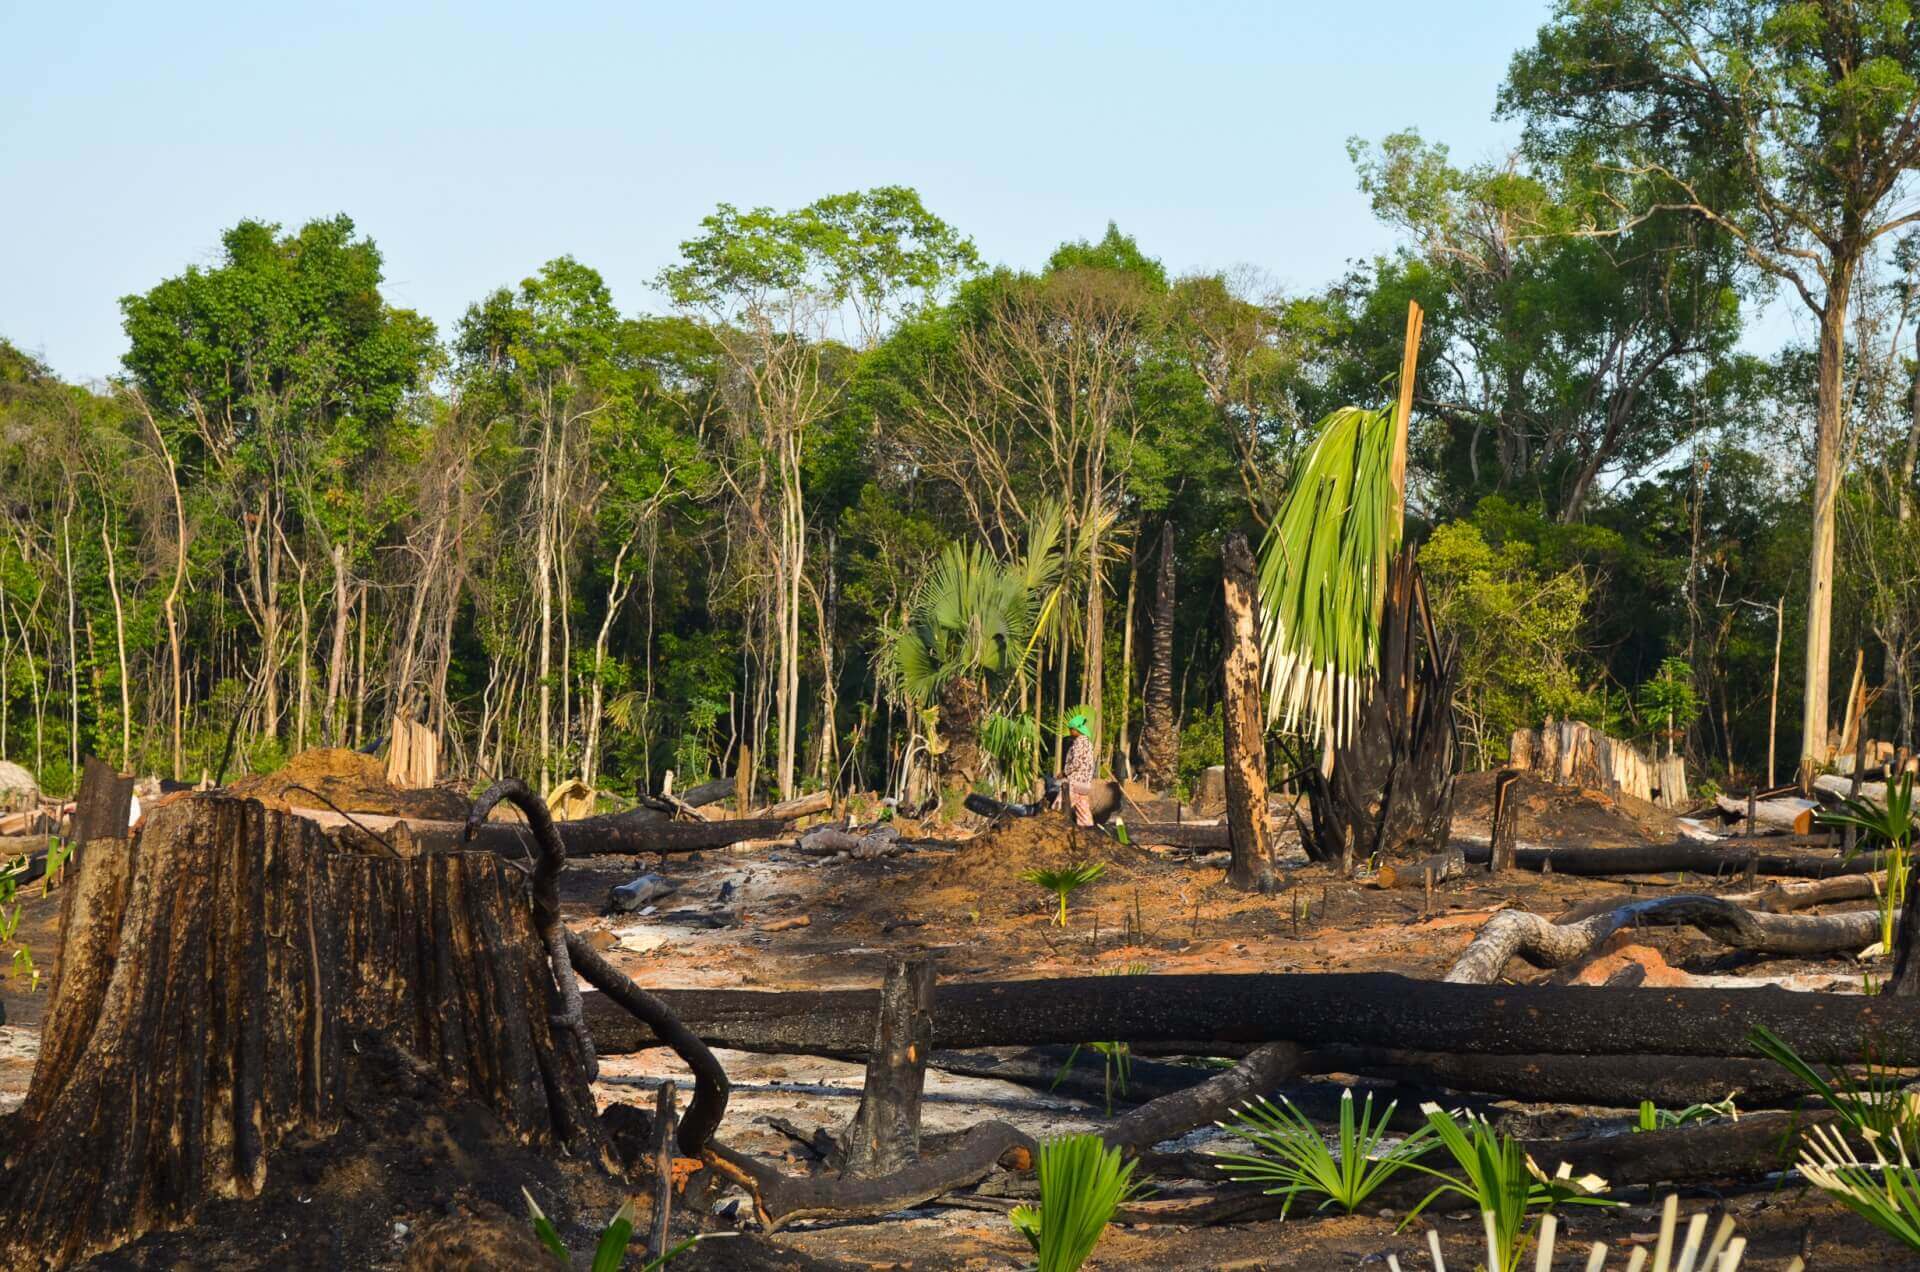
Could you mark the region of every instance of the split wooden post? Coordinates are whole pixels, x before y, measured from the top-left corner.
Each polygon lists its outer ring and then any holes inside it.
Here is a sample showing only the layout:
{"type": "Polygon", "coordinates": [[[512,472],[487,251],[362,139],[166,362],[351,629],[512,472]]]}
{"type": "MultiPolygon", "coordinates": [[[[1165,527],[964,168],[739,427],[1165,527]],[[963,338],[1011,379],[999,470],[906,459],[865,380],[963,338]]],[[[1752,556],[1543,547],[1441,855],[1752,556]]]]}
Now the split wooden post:
{"type": "Polygon", "coordinates": [[[95,839],[124,840],[128,838],[134,782],[134,777],[120,774],[110,765],[93,756],[88,756],[84,764],[81,784],[76,801],[71,842],[81,847],[95,839]]]}
{"type": "Polygon", "coordinates": [[[1224,662],[1224,770],[1232,855],[1226,882],[1239,889],[1267,892],[1273,888],[1275,867],[1267,817],[1266,722],[1262,694],[1253,558],[1245,535],[1235,532],[1223,544],[1224,604],[1227,649],[1224,662]]]}
{"type": "Polygon", "coordinates": [[[886,1177],[906,1167],[919,1158],[920,1112],[926,1066],[932,1043],[932,1005],[935,977],[931,960],[896,960],[889,967],[883,986],[860,1103],[847,1134],[845,1174],[856,1177],[886,1177]]]}
{"type": "Polygon", "coordinates": [[[1496,774],[1490,835],[1489,874],[1499,874],[1513,869],[1515,862],[1516,828],[1517,818],[1510,795],[1511,788],[1520,775],[1518,769],[1505,769],[1496,774]]]}
{"type": "Polygon", "coordinates": [[[1424,316],[1422,308],[1417,301],[1409,300],[1394,426],[1393,446],[1390,457],[1389,478],[1393,500],[1392,518],[1396,523],[1404,520],[1406,474],[1411,410],[1414,393],[1418,351],[1424,316]]]}
{"type": "Polygon", "coordinates": [[[743,740],[739,752],[739,759],[734,781],[735,815],[743,818],[751,807],[753,780],[752,747],[743,740]]]}
{"type": "Polygon", "coordinates": [[[651,1150],[651,1157],[655,1174],[654,1203],[647,1252],[649,1260],[663,1259],[668,1248],[670,1211],[673,1186],[674,1133],[677,1118],[675,1083],[670,1079],[663,1082],[657,1093],[651,1150]]]}

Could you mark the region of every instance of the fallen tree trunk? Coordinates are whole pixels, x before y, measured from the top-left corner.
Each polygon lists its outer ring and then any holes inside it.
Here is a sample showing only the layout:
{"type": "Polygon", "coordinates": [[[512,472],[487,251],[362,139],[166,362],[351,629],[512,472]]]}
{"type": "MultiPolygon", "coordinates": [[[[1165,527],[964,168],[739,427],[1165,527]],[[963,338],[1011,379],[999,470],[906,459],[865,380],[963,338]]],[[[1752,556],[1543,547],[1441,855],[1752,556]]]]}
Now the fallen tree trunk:
{"type": "Polygon", "coordinates": [[[0,1128],[0,1269],[70,1261],[158,1230],[189,1223],[204,1200],[259,1195],[274,1155],[287,1141],[329,1137],[339,1123],[349,1082],[393,1054],[449,1101],[470,1100],[523,1142],[614,1166],[579,1052],[556,1037],[557,988],[532,920],[527,879],[491,855],[450,853],[404,859],[341,852],[309,821],[244,800],[203,794],[155,808],[132,841],[95,840],[81,853],[63,893],[62,950],[33,1080],[24,1104],[0,1128]]]}
{"type": "Polygon", "coordinates": [[[1737,1095],[1741,1108],[1755,1108],[1802,1099],[1807,1088],[1772,1061],[1659,1055],[1605,1056],[1449,1054],[1394,1049],[1333,1047],[1310,1052],[1301,1064],[1303,1073],[1343,1073],[1544,1103],[1561,1103],[1632,1109],[1647,1099],[1662,1108],[1681,1108],[1737,1095]]]}
{"type": "Polygon", "coordinates": [[[1450,983],[1491,984],[1499,978],[1511,958],[1518,956],[1538,967],[1555,969],[1583,958],[1615,932],[1629,927],[1690,925],[1731,948],[1774,954],[1808,955],[1857,950],[1872,942],[1879,925],[1879,912],[1870,910],[1823,916],[1773,914],[1750,911],[1722,899],[1707,896],[1683,895],[1643,899],[1573,923],[1558,923],[1527,911],[1505,910],[1493,915],[1443,978],[1450,983]]]}
{"type": "MultiPolygon", "coordinates": [[[[1859,853],[1850,858],[1837,854],[1763,852],[1752,850],[1731,850],[1708,844],[1680,841],[1666,844],[1607,848],[1518,847],[1515,851],[1515,866],[1540,872],[1550,866],[1553,873],[1592,877],[1689,872],[1733,879],[1752,867],[1761,875],[1807,878],[1819,878],[1884,870],[1883,853],[1859,853]]],[[[1468,844],[1464,850],[1467,863],[1486,865],[1491,857],[1490,845],[1468,844]]]]}
{"type": "MultiPolygon", "coordinates": [[[[751,840],[771,838],[784,832],[786,821],[774,817],[706,822],[663,822],[649,814],[650,820],[631,812],[554,823],[568,856],[598,855],[681,854],[716,849],[751,840]]],[[[423,851],[456,851],[466,847],[476,847],[508,857],[521,857],[532,839],[526,825],[491,820],[480,827],[470,843],[465,839],[465,828],[457,823],[408,823],[411,836],[423,851]]]]}
{"type": "Polygon", "coordinates": [[[851,1218],[886,1214],[918,1205],[942,1194],[978,1182],[1005,1157],[1019,1149],[1031,1155],[1034,1141],[1007,1122],[981,1122],[960,1135],[958,1142],[944,1152],[920,1158],[894,1173],[874,1178],[850,1178],[828,1175],[795,1178],[715,1142],[703,1156],[717,1173],[746,1189],[754,1200],[756,1215],[764,1227],[773,1231],[796,1221],[851,1218]]]}
{"type": "MultiPolygon", "coordinates": [[[[941,984],[935,990],[933,1046],[946,1049],[1102,1041],[1159,1043],[1206,1039],[1225,1044],[1293,1041],[1311,1049],[1346,1044],[1445,1053],[1608,1055],[1760,1056],[1747,1040],[1753,1025],[1764,1024],[1813,1063],[1853,1063],[1869,1053],[1884,1064],[1920,1064],[1920,1018],[1894,999],[1762,989],[1677,989],[1475,985],[1419,980],[1389,973],[1153,975],[941,984]]],[[[658,997],[693,1033],[712,1045],[753,1052],[865,1057],[879,1000],[874,989],[779,992],[695,989],[658,991],[658,997]]],[[[585,996],[587,1019],[602,1055],[659,1045],[652,1035],[591,994],[585,996]]]]}
{"type": "Polygon", "coordinates": [[[1267,1093],[1297,1074],[1303,1052],[1297,1045],[1282,1042],[1267,1044],[1255,1049],[1229,1069],[1209,1077],[1184,1090],[1156,1098],[1127,1113],[1101,1136],[1109,1147],[1138,1152],[1226,1117],[1233,1109],[1267,1093]]]}

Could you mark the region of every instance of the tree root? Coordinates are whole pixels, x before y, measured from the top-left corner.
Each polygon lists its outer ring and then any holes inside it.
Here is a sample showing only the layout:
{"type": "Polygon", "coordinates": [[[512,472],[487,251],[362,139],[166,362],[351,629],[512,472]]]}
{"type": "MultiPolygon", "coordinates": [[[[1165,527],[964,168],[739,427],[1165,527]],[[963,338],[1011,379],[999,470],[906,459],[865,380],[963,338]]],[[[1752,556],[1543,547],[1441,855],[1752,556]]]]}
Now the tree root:
{"type": "Polygon", "coordinates": [[[659,999],[633,982],[570,929],[566,933],[566,944],[574,969],[607,998],[641,1021],[684,1060],[694,1072],[696,1083],[693,1098],[679,1125],[678,1142],[684,1156],[697,1157],[707,1146],[724,1115],[730,1093],[730,1084],[724,1069],[706,1045],[659,999]]]}
{"type": "Polygon", "coordinates": [[[1811,955],[1858,949],[1872,942],[1880,920],[1877,911],[1860,911],[1828,916],[1780,915],[1750,911],[1717,897],[1682,895],[1636,901],[1574,923],[1558,924],[1533,913],[1511,909],[1494,915],[1442,979],[1455,984],[1493,984],[1515,954],[1542,968],[1562,967],[1585,956],[1615,931],[1630,927],[1691,925],[1729,947],[1773,954],[1811,955]]]}
{"type": "Polygon", "coordinates": [[[716,1141],[707,1146],[703,1158],[718,1174],[745,1189],[753,1199],[758,1219],[769,1232],[795,1222],[879,1215],[921,1204],[945,1193],[977,1182],[1016,1149],[1030,1156],[1035,1144],[1027,1135],[1006,1122],[992,1121],[970,1127],[948,1151],[916,1160],[895,1173],[874,1178],[853,1178],[833,1176],[789,1177],[716,1141]]]}
{"type": "Polygon", "coordinates": [[[565,928],[560,916],[557,882],[566,865],[566,851],[547,807],[520,779],[510,778],[493,783],[478,797],[469,813],[465,834],[470,841],[485,823],[489,813],[503,799],[515,805],[525,814],[538,849],[531,881],[534,926],[546,948],[562,1007],[551,1023],[568,1031],[575,1040],[589,1081],[598,1080],[598,1060],[583,1014],[577,981],[568,954],[565,928]]]}
{"type": "Polygon", "coordinates": [[[552,1023],[569,1030],[578,1043],[590,1081],[597,1076],[597,1060],[576,978],[576,971],[612,1001],[645,1024],[689,1065],[696,1077],[694,1097],[678,1129],[678,1141],[685,1156],[699,1156],[723,1118],[730,1091],[727,1075],[709,1049],[658,999],[640,988],[561,922],[557,884],[567,858],[565,845],[546,806],[520,779],[507,779],[494,783],[476,800],[465,828],[468,840],[475,838],[491,810],[504,798],[525,814],[537,848],[531,887],[534,925],[547,949],[562,1006],[552,1023]]]}

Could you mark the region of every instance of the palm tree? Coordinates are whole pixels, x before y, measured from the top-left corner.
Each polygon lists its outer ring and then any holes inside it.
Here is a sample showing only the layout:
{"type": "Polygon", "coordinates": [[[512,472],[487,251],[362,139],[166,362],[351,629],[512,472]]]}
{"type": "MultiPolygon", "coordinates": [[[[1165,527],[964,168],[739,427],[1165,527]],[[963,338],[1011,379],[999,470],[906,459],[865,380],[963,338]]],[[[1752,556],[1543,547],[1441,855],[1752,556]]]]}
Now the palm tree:
{"type": "Polygon", "coordinates": [[[1058,602],[1060,518],[1044,508],[1030,527],[1025,553],[1003,563],[977,544],[950,543],[913,597],[905,623],[884,642],[885,671],[899,692],[916,708],[938,708],[938,768],[949,784],[971,786],[984,774],[979,740],[995,696],[1003,690],[1023,691],[1030,676],[1040,636],[1058,602]]]}

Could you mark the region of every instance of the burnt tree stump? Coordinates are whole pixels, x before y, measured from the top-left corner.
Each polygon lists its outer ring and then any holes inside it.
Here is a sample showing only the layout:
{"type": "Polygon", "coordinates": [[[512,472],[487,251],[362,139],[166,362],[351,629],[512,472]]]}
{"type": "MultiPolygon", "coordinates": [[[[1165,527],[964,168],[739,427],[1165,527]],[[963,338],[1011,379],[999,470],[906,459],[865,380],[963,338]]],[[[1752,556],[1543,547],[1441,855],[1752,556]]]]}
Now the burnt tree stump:
{"type": "Polygon", "coordinates": [[[1520,770],[1508,768],[1496,774],[1490,828],[1489,873],[1498,874],[1515,869],[1515,852],[1517,832],[1517,811],[1513,805],[1511,788],[1520,776],[1520,770]]]}
{"type": "Polygon", "coordinates": [[[1369,858],[1400,862],[1445,850],[1451,825],[1457,744],[1452,702],[1458,664],[1452,642],[1437,635],[1412,546],[1405,546],[1389,565],[1380,629],[1380,671],[1368,685],[1351,738],[1334,748],[1330,772],[1312,764],[1300,765],[1313,823],[1306,847],[1313,860],[1338,864],[1348,875],[1369,858]]]}
{"type": "Polygon", "coordinates": [[[859,1106],[847,1133],[845,1173],[854,1177],[889,1176],[913,1162],[919,1155],[921,1102],[933,1031],[931,1012],[935,980],[933,963],[925,960],[892,962],[885,977],[859,1106]]]}
{"type": "Polygon", "coordinates": [[[0,1125],[0,1270],[63,1264],[190,1221],[203,1201],[258,1196],[283,1142],[324,1138],[338,1128],[351,1075],[397,1058],[449,1101],[475,1100],[521,1143],[614,1165],[577,1052],[555,1043],[556,985],[532,925],[526,877],[488,852],[378,858],[339,848],[308,820],[228,796],[208,793],[153,809],[132,839],[90,842],[64,892],[61,952],[37,1066],[24,1105],[0,1125]]]}

